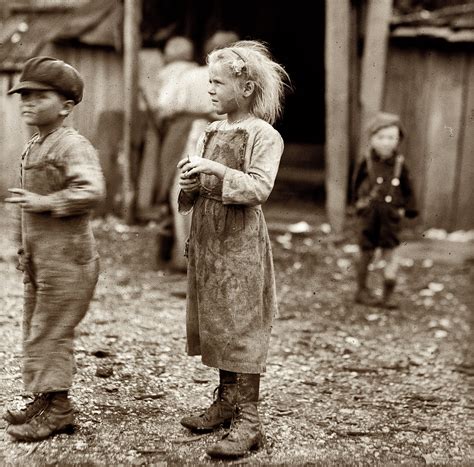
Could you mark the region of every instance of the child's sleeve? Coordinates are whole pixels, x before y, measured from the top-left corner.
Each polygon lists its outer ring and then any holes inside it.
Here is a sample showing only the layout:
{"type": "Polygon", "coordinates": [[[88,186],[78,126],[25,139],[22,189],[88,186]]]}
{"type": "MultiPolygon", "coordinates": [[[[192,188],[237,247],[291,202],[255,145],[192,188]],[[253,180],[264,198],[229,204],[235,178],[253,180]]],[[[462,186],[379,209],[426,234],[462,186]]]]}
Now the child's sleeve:
{"type": "Polygon", "coordinates": [[[351,190],[351,196],[353,202],[357,202],[361,197],[368,195],[368,193],[361,193],[361,189],[363,182],[368,176],[367,166],[367,162],[365,158],[357,164],[353,179],[351,190]]]}
{"type": "MultiPolygon", "coordinates": [[[[199,194],[198,188],[195,192],[188,193],[180,190],[178,197],[178,212],[181,214],[186,215],[190,213],[199,194]]],[[[205,134],[201,134],[197,141],[196,148],[196,154],[200,156],[202,155],[202,153],[204,142],[205,134]]],[[[197,125],[193,124],[188,140],[187,146],[192,145],[192,141],[191,139],[193,136],[192,132],[193,132],[195,128],[198,128],[197,125]]]]}
{"type": "Polygon", "coordinates": [[[408,170],[404,164],[402,170],[400,177],[400,187],[404,202],[405,216],[408,218],[413,218],[417,217],[418,213],[415,196],[412,185],[408,170]]]}
{"type": "Polygon", "coordinates": [[[263,129],[257,133],[252,149],[249,164],[245,172],[240,171],[235,169],[227,168],[223,179],[222,198],[223,204],[241,204],[251,206],[255,206],[264,203],[269,196],[273,188],[284,146],[283,141],[279,133],[272,128],[268,129],[263,129]]]}
{"type": "Polygon", "coordinates": [[[61,217],[84,214],[94,208],[105,197],[105,184],[97,153],[94,147],[86,140],[82,138],[75,138],[63,153],[58,156],[58,162],[62,167],[65,180],[65,188],[47,196],[50,206],[52,216],[57,217],[61,217]]]}

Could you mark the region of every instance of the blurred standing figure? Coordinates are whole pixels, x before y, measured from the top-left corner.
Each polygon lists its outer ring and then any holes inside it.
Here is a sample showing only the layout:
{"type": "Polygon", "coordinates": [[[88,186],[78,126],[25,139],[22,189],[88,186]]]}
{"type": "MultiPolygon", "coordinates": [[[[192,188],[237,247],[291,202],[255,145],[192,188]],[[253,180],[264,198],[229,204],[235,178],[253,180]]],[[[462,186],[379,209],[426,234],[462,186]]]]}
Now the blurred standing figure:
{"type": "Polygon", "coordinates": [[[42,440],[74,423],[73,410],[68,395],[76,369],[73,350],[74,330],[87,312],[98,278],[99,260],[90,223],[91,211],[104,196],[104,181],[97,153],[88,140],[73,129],[63,126],[63,121],[82,99],[83,83],[81,76],[73,67],[60,60],[48,57],[35,57],[26,62],[19,83],[8,92],[21,95],[21,110],[23,118],[28,125],[37,127],[38,131],[28,143],[21,157],[21,187],[8,190],[14,195],[6,200],[21,207],[21,247],[19,251],[20,269],[24,271],[23,350],[23,380],[27,391],[34,393],[34,400],[20,411],[8,410],[3,417],[11,424],[6,431],[17,440],[28,441],[42,440]]]}
{"type": "Polygon", "coordinates": [[[216,399],[204,413],[183,418],[180,423],[194,431],[213,431],[226,424],[231,424],[230,432],[206,451],[212,457],[239,457],[262,445],[263,433],[258,412],[260,374],[265,371],[272,321],[277,309],[274,271],[269,237],[261,206],[267,199],[273,188],[283,150],[283,139],[271,125],[280,114],[286,73],[282,67],[273,61],[266,47],[257,41],[240,41],[231,46],[213,51],[208,57],[209,71],[209,93],[214,111],[227,119],[211,123],[199,143],[196,155],[182,159],[177,166],[181,172],[179,206],[181,213],[193,212],[188,252],[187,351],[189,355],[201,355],[203,364],[219,369],[220,381],[216,399]]]}
{"type": "MultiPolygon", "coordinates": [[[[182,88],[181,80],[186,72],[197,67],[197,63],[193,61],[194,47],[191,41],[185,37],[177,36],[169,39],[165,46],[164,53],[165,65],[158,75],[157,86],[159,90],[157,105],[157,113],[161,134],[161,146],[159,160],[157,203],[167,205],[170,209],[170,191],[176,169],[176,164],[181,158],[186,143],[186,139],[193,120],[192,116],[187,115],[179,109],[178,102],[182,88]]],[[[162,252],[165,257],[169,252],[162,252]]]]}
{"type": "Polygon", "coordinates": [[[357,212],[361,222],[359,245],[361,250],[357,271],[357,289],[355,302],[368,305],[380,305],[391,310],[398,306],[393,296],[398,270],[398,265],[394,250],[400,243],[398,236],[400,229],[400,224],[403,217],[413,218],[417,216],[413,191],[409,176],[409,172],[403,157],[397,150],[404,134],[399,117],[393,114],[381,112],[372,121],[369,126],[369,153],[362,159],[355,172],[354,192],[357,212]],[[368,268],[378,247],[382,250],[382,258],[386,264],[384,270],[384,287],[382,301],[377,300],[370,292],[367,286],[368,268]]]}
{"type": "MultiPolygon", "coordinates": [[[[185,71],[182,76],[176,98],[176,112],[185,116],[190,116],[193,121],[187,135],[183,135],[186,143],[183,153],[179,155],[179,160],[189,154],[193,154],[200,136],[210,122],[223,118],[215,113],[208,93],[209,81],[209,73],[207,65],[192,68],[185,71]]],[[[190,232],[191,216],[182,216],[178,211],[178,202],[180,171],[176,169],[170,193],[170,204],[173,216],[173,226],[174,238],[171,259],[171,265],[174,270],[186,271],[185,245],[190,232]]],[[[230,45],[238,40],[238,35],[232,31],[217,31],[205,42],[204,51],[206,57],[213,50],[230,45]]]]}

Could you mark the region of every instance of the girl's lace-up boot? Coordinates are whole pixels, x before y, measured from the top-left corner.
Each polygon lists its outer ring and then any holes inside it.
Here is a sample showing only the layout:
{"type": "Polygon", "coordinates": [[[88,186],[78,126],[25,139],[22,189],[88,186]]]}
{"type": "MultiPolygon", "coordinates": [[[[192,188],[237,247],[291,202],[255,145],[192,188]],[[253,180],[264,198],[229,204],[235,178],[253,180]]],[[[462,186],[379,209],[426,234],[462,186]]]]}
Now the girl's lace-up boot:
{"type": "Polygon", "coordinates": [[[205,433],[213,431],[223,426],[229,426],[234,413],[236,386],[236,373],[220,370],[220,383],[214,392],[214,400],[210,407],[200,414],[193,415],[182,418],[180,423],[187,428],[195,432],[205,433]]]}
{"type": "Polygon", "coordinates": [[[258,413],[259,384],[260,378],[260,374],[237,374],[237,400],[235,412],[229,432],[218,442],[206,450],[207,454],[214,458],[232,458],[241,457],[248,453],[252,450],[260,448],[264,442],[264,436],[258,413]]]}

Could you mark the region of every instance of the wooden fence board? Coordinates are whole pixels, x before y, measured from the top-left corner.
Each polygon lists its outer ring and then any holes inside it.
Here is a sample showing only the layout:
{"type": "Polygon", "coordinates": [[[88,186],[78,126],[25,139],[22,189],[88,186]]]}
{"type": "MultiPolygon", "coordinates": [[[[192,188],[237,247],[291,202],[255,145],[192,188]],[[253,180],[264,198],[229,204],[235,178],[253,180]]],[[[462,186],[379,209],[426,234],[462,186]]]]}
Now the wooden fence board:
{"type": "MultiPolygon", "coordinates": [[[[68,47],[48,46],[40,52],[41,54],[54,56],[73,64],[79,71],[84,78],[85,86],[84,99],[66,120],[64,124],[72,126],[89,139],[97,146],[99,136],[98,132],[99,116],[106,111],[121,110],[123,103],[123,90],[121,60],[120,55],[110,51],[90,49],[76,49],[68,47]]],[[[0,73],[0,195],[3,199],[7,193],[7,188],[13,185],[16,181],[18,158],[31,132],[21,119],[18,96],[7,96],[7,91],[11,84],[17,82],[19,75],[12,75],[8,73],[0,73]]]]}
{"type": "Polygon", "coordinates": [[[350,2],[346,0],[326,0],[325,68],[326,78],[326,159],[326,209],[329,221],[335,233],[340,234],[344,226],[349,168],[349,106],[350,24],[350,2]]]}
{"type": "Polygon", "coordinates": [[[474,229],[474,124],[474,57],[471,55],[466,61],[466,79],[464,80],[465,92],[465,101],[464,111],[462,118],[463,132],[459,147],[459,159],[458,176],[457,180],[458,186],[457,197],[455,205],[453,220],[453,228],[460,229],[474,229]]]}
{"type": "Polygon", "coordinates": [[[412,48],[404,48],[392,47],[387,68],[387,85],[384,103],[384,110],[400,115],[406,131],[406,137],[401,146],[401,152],[405,155],[410,172],[417,200],[418,208],[423,210],[423,195],[425,179],[425,161],[424,157],[426,141],[425,135],[427,122],[429,115],[426,111],[428,104],[428,94],[429,90],[426,84],[426,77],[430,69],[429,55],[425,51],[412,48]]]}
{"type": "Polygon", "coordinates": [[[463,93],[463,81],[461,71],[463,64],[463,56],[440,51],[433,51],[433,71],[427,76],[426,85],[430,91],[429,106],[425,109],[429,116],[426,134],[426,181],[424,195],[424,201],[423,220],[425,224],[442,228],[450,229],[450,214],[454,205],[453,195],[456,178],[456,163],[460,130],[463,93]]]}
{"type": "Polygon", "coordinates": [[[22,123],[19,105],[19,99],[18,95],[7,95],[8,90],[14,81],[11,75],[0,75],[0,199],[4,199],[8,194],[7,189],[17,185],[21,152],[30,134],[27,127],[22,123]]]}

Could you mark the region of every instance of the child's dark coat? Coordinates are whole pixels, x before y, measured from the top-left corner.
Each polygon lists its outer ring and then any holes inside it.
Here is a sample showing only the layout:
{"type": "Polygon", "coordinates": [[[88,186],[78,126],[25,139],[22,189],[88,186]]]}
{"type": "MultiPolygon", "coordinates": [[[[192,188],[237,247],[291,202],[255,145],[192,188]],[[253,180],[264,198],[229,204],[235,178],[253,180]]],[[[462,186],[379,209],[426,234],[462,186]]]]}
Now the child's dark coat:
{"type": "Polygon", "coordinates": [[[401,167],[401,174],[397,178],[395,172],[397,154],[386,160],[379,157],[372,152],[369,160],[365,157],[359,164],[355,173],[353,191],[358,215],[361,219],[362,227],[359,242],[362,250],[368,250],[380,247],[386,249],[394,248],[399,245],[398,235],[400,228],[401,215],[400,210],[404,211],[405,216],[411,218],[417,216],[414,194],[405,162],[401,167]]]}

